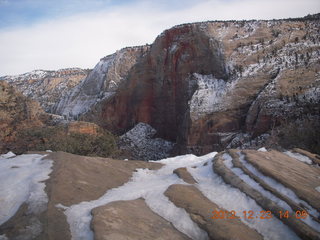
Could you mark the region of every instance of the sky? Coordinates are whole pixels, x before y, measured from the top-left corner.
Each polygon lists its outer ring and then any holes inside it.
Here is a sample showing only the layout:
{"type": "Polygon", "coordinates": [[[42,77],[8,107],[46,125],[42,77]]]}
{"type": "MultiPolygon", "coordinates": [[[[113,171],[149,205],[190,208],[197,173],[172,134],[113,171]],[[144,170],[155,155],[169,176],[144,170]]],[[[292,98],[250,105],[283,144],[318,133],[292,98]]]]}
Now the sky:
{"type": "Polygon", "coordinates": [[[160,0],[156,1],[148,0],[0,0],[0,76],[19,74],[38,69],[53,70],[72,67],[93,68],[99,59],[124,47],[151,44],[161,32],[175,25],[185,23],[212,20],[228,20],[271,19],[295,17],[299,17],[320,12],[320,0],[160,0]]]}

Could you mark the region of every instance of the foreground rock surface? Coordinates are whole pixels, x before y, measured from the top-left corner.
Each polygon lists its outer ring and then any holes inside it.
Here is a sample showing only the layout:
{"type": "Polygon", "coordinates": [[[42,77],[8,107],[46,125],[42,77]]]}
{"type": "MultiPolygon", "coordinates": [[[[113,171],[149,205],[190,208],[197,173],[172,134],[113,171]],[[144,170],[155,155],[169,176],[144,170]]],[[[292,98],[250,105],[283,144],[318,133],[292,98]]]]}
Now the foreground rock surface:
{"type": "MultiPolygon", "coordinates": [[[[185,155],[159,162],[127,161],[95,157],[86,157],[60,152],[49,153],[38,152],[46,156],[46,160],[51,160],[53,164],[50,177],[46,182],[45,191],[48,197],[47,208],[38,213],[28,211],[30,205],[25,202],[11,218],[0,226],[0,237],[11,239],[70,239],[75,235],[69,218],[68,211],[75,206],[83,207],[94,202],[98,202],[83,216],[81,207],[76,209],[74,218],[89,218],[89,222],[83,221],[77,222],[88,226],[88,232],[93,231],[93,238],[101,240],[108,239],[244,239],[320,239],[318,202],[319,204],[320,171],[318,165],[302,162],[283,153],[273,150],[264,152],[249,150],[231,150],[218,154],[214,153],[200,157],[185,155]],[[263,210],[272,212],[272,219],[257,218],[246,219],[241,215],[243,210],[250,212],[250,208],[263,210]],[[276,196],[285,202],[295,211],[308,211],[307,222],[297,217],[290,209],[290,218],[278,216],[280,211],[284,212],[287,206],[275,199],[276,196]],[[218,217],[212,212],[231,211],[236,208],[238,218],[218,217]],[[266,177],[272,178],[275,183],[283,185],[295,193],[297,197],[289,197],[286,190],[280,190],[271,181],[266,181],[266,177]],[[256,175],[249,163],[261,172],[262,175],[256,175]],[[126,191],[129,190],[143,193],[139,197],[126,191]],[[108,201],[101,200],[102,195],[106,198],[110,197],[108,201]],[[157,197],[150,199],[149,194],[157,197]],[[267,195],[262,189],[269,191],[267,195]],[[170,215],[162,215],[164,211],[170,215]],[[106,192],[112,195],[105,196],[106,192]],[[150,205],[150,200],[155,204],[150,205]],[[240,169],[243,173],[239,174],[240,169]]],[[[16,157],[9,154],[0,157],[0,180],[4,173],[16,171],[24,166],[14,166],[4,171],[1,167],[1,161],[10,162],[10,157],[16,157]]]]}
{"type": "Polygon", "coordinates": [[[255,166],[262,172],[266,175],[271,177],[277,180],[294,191],[299,197],[307,202],[320,211],[320,200],[319,193],[316,189],[320,184],[319,178],[320,174],[320,169],[306,164],[277,151],[271,151],[266,153],[262,152],[258,152],[247,150],[245,150],[244,153],[246,155],[246,159],[255,166]],[[276,158],[279,161],[275,161],[276,158]]]}
{"type": "Polygon", "coordinates": [[[291,228],[303,239],[320,239],[320,234],[319,229],[314,229],[301,220],[297,213],[306,212],[311,211],[307,218],[312,218],[316,226],[319,227],[319,218],[320,216],[318,207],[320,198],[319,193],[316,188],[320,183],[319,179],[320,171],[317,167],[301,162],[280,152],[274,150],[270,151],[262,152],[250,150],[239,151],[231,150],[226,153],[217,155],[213,165],[214,171],[221,175],[225,182],[237,188],[255,200],[259,205],[268,210],[276,217],[291,228]],[[289,205],[294,211],[288,208],[291,218],[284,218],[279,213],[285,211],[283,202],[289,205]],[[283,185],[289,189],[280,191],[272,181],[275,181],[283,185]],[[291,199],[293,195],[288,195],[288,191],[293,191],[299,198],[300,203],[297,202],[297,198],[291,199]],[[318,211],[315,211],[303,204],[301,200],[305,201],[318,211]],[[241,159],[241,154],[245,155],[245,160],[239,161],[239,155],[241,159]],[[271,192],[272,198],[266,196],[266,191],[271,192]],[[253,170],[252,166],[248,165],[250,162],[257,170],[253,170]],[[257,187],[251,180],[252,180],[262,187],[257,187]],[[232,165],[228,160],[232,155],[232,165]],[[245,179],[242,171],[249,177],[245,179]],[[261,171],[262,175],[257,175],[257,171],[261,171]],[[266,182],[266,177],[273,179],[266,182]],[[244,166],[244,162],[247,162],[244,166]]]}
{"type": "Polygon", "coordinates": [[[214,211],[225,211],[225,209],[220,208],[205,197],[202,194],[198,189],[193,186],[175,185],[171,185],[165,193],[165,194],[173,203],[179,207],[184,208],[190,215],[193,221],[194,221],[202,228],[207,232],[211,240],[230,239],[250,239],[254,240],[263,239],[263,237],[257,232],[253,230],[248,227],[238,219],[212,219],[213,214],[211,213],[214,211]]]}
{"type": "Polygon", "coordinates": [[[174,239],[181,240],[189,238],[175,229],[170,223],[151,211],[142,198],[137,200],[127,201],[121,201],[113,202],[101,207],[96,208],[92,211],[93,217],[92,225],[96,240],[119,240],[130,239],[134,240],[143,239],[149,240],[158,239],[169,240],[174,239]]]}

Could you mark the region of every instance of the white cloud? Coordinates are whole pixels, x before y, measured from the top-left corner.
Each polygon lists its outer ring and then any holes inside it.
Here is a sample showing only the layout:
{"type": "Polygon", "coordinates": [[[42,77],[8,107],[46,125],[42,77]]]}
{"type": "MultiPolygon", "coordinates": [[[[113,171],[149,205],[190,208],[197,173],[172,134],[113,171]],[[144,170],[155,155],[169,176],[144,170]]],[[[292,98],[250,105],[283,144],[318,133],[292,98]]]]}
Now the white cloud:
{"type": "Polygon", "coordinates": [[[167,28],[177,24],[188,22],[221,19],[267,19],[303,16],[320,10],[318,0],[270,0],[266,1],[260,0],[203,0],[184,8],[178,8],[176,2],[172,10],[148,1],[141,2],[135,5],[124,5],[106,10],[77,15],[49,21],[21,29],[4,30],[0,32],[0,75],[21,73],[37,69],[56,69],[70,67],[92,68],[102,56],[110,54],[123,47],[148,43],[152,43],[157,35],[167,28]]]}

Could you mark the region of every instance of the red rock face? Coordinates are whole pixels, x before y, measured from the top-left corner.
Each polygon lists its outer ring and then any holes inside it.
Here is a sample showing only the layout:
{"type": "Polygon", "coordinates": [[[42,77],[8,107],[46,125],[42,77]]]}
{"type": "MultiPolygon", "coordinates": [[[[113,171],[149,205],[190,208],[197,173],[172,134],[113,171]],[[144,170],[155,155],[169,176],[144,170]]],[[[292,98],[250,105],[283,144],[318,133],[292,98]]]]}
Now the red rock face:
{"type": "Polygon", "coordinates": [[[42,118],[45,114],[37,102],[31,100],[24,96],[7,83],[3,81],[0,81],[0,153],[4,153],[9,150],[12,145],[14,145],[17,140],[17,134],[20,130],[33,127],[43,126],[42,118]]]}
{"type": "Polygon", "coordinates": [[[93,123],[77,121],[73,122],[70,122],[67,127],[67,130],[68,134],[71,133],[77,133],[90,135],[94,136],[98,136],[100,133],[100,127],[93,123]]]}
{"type": "Polygon", "coordinates": [[[218,42],[214,42],[214,46],[210,45],[209,37],[203,32],[199,32],[196,26],[190,25],[186,25],[166,31],[156,39],[147,56],[139,63],[135,66],[129,74],[129,79],[126,84],[113,99],[109,100],[104,106],[102,111],[104,120],[109,128],[114,129],[126,130],[139,122],[144,122],[149,124],[156,128],[160,137],[174,141],[178,138],[179,134],[185,134],[184,122],[188,122],[188,117],[186,113],[188,106],[188,101],[192,92],[189,85],[188,76],[194,72],[200,72],[204,74],[212,74],[220,78],[226,78],[224,63],[224,59],[219,54],[218,42]]]}

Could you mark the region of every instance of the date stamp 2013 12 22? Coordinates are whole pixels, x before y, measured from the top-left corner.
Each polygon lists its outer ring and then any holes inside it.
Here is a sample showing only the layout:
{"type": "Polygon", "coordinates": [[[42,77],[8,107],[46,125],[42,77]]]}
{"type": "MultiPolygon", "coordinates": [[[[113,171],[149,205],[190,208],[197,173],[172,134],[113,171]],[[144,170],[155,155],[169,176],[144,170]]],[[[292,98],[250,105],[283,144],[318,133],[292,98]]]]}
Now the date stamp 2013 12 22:
{"type": "MultiPolygon", "coordinates": [[[[275,216],[273,215],[271,211],[267,211],[263,210],[264,211],[255,212],[251,210],[247,211],[237,212],[233,210],[229,211],[223,210],[213,210],[212,213],[211,219],[238,219],[242,218],[249,219],[270,219],[275,216]]],[[[281,219],[288,218],[304,219],[308,217],[308,212],[303,210],[304,211],[300,211],[290,212],[286,210],[284,211],[279,211],[277,217],[281,219]]]]}

